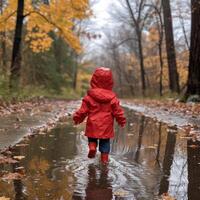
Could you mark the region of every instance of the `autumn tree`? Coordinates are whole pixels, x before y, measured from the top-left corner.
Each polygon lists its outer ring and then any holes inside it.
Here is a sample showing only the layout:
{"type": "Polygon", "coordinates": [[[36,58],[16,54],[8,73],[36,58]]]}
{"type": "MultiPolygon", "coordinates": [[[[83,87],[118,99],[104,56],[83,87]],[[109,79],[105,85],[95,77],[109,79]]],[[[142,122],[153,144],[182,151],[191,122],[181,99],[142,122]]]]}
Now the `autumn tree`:
{"type": "Polygon", "coordinates": [[[151,41],[155,43],[153,44],[156,44],[158,48],[159,62],[160,67],[159,80],[159,95],[162,96],[163,94],[163,70],[164,66],[163,53],[163,47],[164,31],[164,27],[162,13],[162,7],[161,3],[157,0],[156,0],[145,5],[152,8],[154,12],[153,13],[153,18],[155,19],[152,24],[150,29],[150,33],[151,41]],[[151,30],[153,30],[153,31],[151,34],[151,30]]]}
{"type": "Polygon", "coordinates": [[[144,13],[143,13],[145,10],[145,5],[146,1],[144,0],[140,0],[139,2],[135,3],[134,8],[133,7],[129,0],[126,0],[126,4],[128,9],[129,14],[130,12],[130,17],[132,20],[132,24],[135,30],[137,38],[139,55],[140,63],[141,78],[142,94],[145,95],[146,86],[145,77],[145,72],[144,59],[143,46],[142,39],[142,35],[145,24],[146,19],[147,19],[149,14],[149,10],[144,13]],[[135,9],[135,12],[134,10],[135,9]]]}
{"type": "Polygon", "coordinates": [[[20,50],[22,34],[23,26],[26,28],[26,32],[25,39],[26,43],[29,43],[29,47],[33,50],[34,53],[38,53],[46,51],[51,47],[53,41],[50,35],[51,32],[53,32],[60,37],[62,37],[67,44],[78,52],[82,51],[81,50],[81,45],[78,38],[75,33],[74,24],[75,20],[81,20],[88,17],[91,13],[89,9],[89,5],[87,0],[79,0],[69,1],[65,0],[41,1],[37,1],[33,2],[30,0],[24,1],[20,1],[10,0],[4,10],[3,14],[0,18],[0,22],[2,26],[0,29],[0,31],[3,31],[2,27],[9,24],[10,30],[15,30],[15,35],[13,45],[13,53],[11,67],[11,73],[10,77],[11,87],[19,85],[13,82],[18,82],[20,75],[21,64],[20,60],[20,50]],[[16,19],[15,27],[14,28],[13,23],[16,19]],[[17,9],[17,18],[16,15],[16,7],[17,9]]]}
{"type": "MultiPolygon", "coordinates": [[[[1,68],[3,73],[7,72],[6,71],[6,53],[7,55],[6,51],[7,53],[6,48],[6,32],[4,31],[2,32],[0,32],[0,50],[1,54],[0,52],[1,58],[1,68]]],[[[3,12],[6,1],[4,0],[0,0],[0,15],[3,15],[3,12]]]]}
{"type": "Polygon", "coordinates": [[[24,15],[24,0],[18,0],[17,9],[17,14],[15,32],[13,46],[13,50],[11,63],[10,76],[10,88],[13,89],[16,85],[20,84],[17,82],[19,81],[21,65],[21,49],[20,51],[21,45],[22,34],[24,15]]]}
{"type": "MultiPolygon", "coordinates": [[[[132,52],[134,52],[134,56],[135,56],[135,54],[139,61],[140,73],[140,80],[141,90],[140,90],[144,96],[147,88],[145,73],[144,56],[143,40],[144,30],[146,29],[149,22],[149,17],[151,13],[152,8],[148,7],[145,6],[147,2],[146,0],[133,1],[127,0],[121,0],[120,3],[121,7],[117,6],[113,9],[112,13],[113,19],[118,23],[116,24],[121,25],[121,29],[123,30],[125,26],[129,27],[128,31],[132,33],[131,37],[124,38],[118,43],[128,43],[128,41],[132,45],[134,40],[137,45],[132,49],[132,52]]],[[[131,46],[130,44],[128,48],[131,46]]]]}
{"type": "Polygon", "coordinates": [[[189,68],[188,81],[187,86],[186,97],[187,97],[191,95],[200,95],[200,0],[191,0],[192,19],[191,24],[191,32],[190,49],[189,68]]]}
{"type": "Polygon", "coordinates": [[[167,55],[168,61],[169,79],[169,87],[172,92],[178,92],[178,94],[180,90],[179,85],[179,78],[177,70],[176,60],[176,56],[174,43],[173,28],[172,17],[171,13],[170,0],[162,0],[163,11],[164,21],[165,32],[166,44],[167,55]]]}

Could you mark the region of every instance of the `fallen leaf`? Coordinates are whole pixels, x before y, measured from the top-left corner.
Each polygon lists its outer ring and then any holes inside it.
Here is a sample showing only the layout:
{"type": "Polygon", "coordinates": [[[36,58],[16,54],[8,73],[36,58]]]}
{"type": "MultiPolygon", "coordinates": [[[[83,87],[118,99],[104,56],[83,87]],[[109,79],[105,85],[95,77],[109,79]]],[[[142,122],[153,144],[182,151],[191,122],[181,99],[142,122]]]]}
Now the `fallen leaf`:
{"type": "Polygon", "coordinates": [[[167,193],[163,193],[161,197],[162,199],[160,200],[177,200],[175,198],[171,196],[167,193]]]}
{"type": "Polygon", "coordinates": [[[25,158],[25,156],[14,156],[14,159],[19,160],[21,160],[25,158]]]}
{"type": "Polygon", "coordinates": [[[16,144],[16,147],[23,147],[28,146],[28,144],[16,144]]]}
{"type": "Polygon", "coordinates": [[[128,192],[122,189],[119,189],[115,191],[114,194],[115,196],[124,197],[128,195],[128,192]]]}
{"type": "Polygon", "coordinates": [[[25,175],[25,170],[23,166],[22,166],[15,168],[15,171],[18,173],[22,175],[25,175]]]}
{"type": "Polygon", "coordinates": [[[42,150],[46,150],[46,148],[42,147],[39,148],[42,150]]]}
{"type": "Polygon", "coordinates": [[[41,131],[37,134],[42,135],[46,135],[48,133],[42,132],[41,131]]]}
{"type": "Polygon", "coordinates": [[[188,147],[196,149],[194,148],[200,148],[200,146],[198,145],[188,145],[188,147]]]}
{"type": "Polygon", "coordinates": [[[186,136],[180,136],[180,139],[192,139],[192,137],[186,136]]]}
{"type": "Polygon", "coordinates": [[[21,118],[17,116],[16,119],[16,121],[21,122],[23,120],[21,118]]]}
{"type": "Polygon", "coordinates": [[[36,107],[37,108],[33,108],[30,113],[30,116],[36,115],[40,113],[40,110],[36,107]]]}
{"type": "Polygon", "coordinates": [[[158,147],[154,146],[148,146],[145,148],[152,149],[156,149],[158,147]]]}
{"type": "Polygon", "coordinates": [[[21,170],[25,168],[22,166],[20,167],[15,168],[15,170],[21,170]]]}

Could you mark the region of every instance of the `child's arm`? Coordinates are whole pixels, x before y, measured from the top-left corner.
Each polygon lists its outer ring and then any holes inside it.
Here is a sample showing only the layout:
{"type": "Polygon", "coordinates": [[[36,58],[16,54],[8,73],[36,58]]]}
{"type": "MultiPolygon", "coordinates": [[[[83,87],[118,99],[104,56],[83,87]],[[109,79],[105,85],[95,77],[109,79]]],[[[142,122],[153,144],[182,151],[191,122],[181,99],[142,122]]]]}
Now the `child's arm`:
{"type": "Polygon", "coordinates": [[[87,102],[85,101],[85,97],[82,101],[82,104],[79,110],[76,111],[73,116],[73,120],[75,124],[78,124],[84,121],[85,117],[87,117],[89,109],[88,108],[87,102]]]}
{"type": "Polygon", "coordinates": [[[124,112],[121,106],[120,107],[120,103],[118,99],[116,98],[111,102],[114,118],[115,116],[116,120],[121,127],[124,127],[126,123],[126,119],[124,115],[124,112]]]}

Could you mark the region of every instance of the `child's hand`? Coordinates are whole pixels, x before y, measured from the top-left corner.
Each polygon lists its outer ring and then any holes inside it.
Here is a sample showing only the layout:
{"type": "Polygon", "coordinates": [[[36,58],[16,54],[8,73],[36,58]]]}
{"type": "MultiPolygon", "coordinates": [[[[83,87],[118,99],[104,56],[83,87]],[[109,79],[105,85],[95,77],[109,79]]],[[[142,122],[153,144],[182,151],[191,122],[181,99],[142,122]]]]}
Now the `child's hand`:
{"type": "Polygon", "coordinates": [[[120,125],[122,126],[120,127],[124,128],[126,124],[126,123],[120,125]]]}
{"type": "Polygon", "coordinates": [[[73,119],[75,125],[77,125],[79,122],[79,117],[75,114],[74,114],[72,119],[73,119]]]}
{"type": "Polygon", "coordinates": [[[74,124],[77,125],[80,123],[74,121],[74,124]]]}

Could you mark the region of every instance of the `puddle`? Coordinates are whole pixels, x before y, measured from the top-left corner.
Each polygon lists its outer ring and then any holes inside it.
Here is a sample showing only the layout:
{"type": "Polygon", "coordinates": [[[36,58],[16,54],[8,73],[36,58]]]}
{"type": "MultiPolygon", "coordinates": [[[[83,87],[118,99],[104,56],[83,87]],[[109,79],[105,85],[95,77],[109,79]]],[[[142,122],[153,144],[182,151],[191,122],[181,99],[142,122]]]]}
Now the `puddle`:
{"type": "Polygon", "coordinates": [[[4,149],[4,148],[16,143],[22,139],[29,131],[30,127],[40,126],[44,124],[47,120],[48,118],[52,118],[52,117],[54,113],[49,113],[41,112],[40,115],[37,115],[31,116],[30,113],[22,114],[20,115],[19,113],[18,115],[14,114],[8,116],[2,117],[0,117],[1,124],[0,125],[0,149],[4,149]]]}
{"type": "MultiPolygon", "coordinates": [[[[24,179],[11,181],[0,180],[0,196],[4,196],[11,199],[20,200],[20,199],[41,200],[45,199],[52,200],[133,200],[150,200],[159,199],[160,194],[167,193],[178,200],[184,200],[188,199],[193,200],[199,199],[200,189],[200,150],[198,142],[187,140],[183,137],[184,133],[174,127],[169,127],[166,125],[137,114],[132,111],[127,111],[126,113],[128,120],[127,128],[123,129],[116,127],[116,136],[112,142],[112,151],[110,157],[110,162],[108,166],[102,166],[99,161],[99,153],[95,159],[88,160],[87,155],[87,141],[83,134],[84,126],[75,127],[70,123],[55,129],[48,135],[40,135],[36,136],[27,142],[29,145],[19,145],[14,148],[14,152],[15,156],[26,156],[17,164],[8,164],[0,165],[1,172],[4,171],[15,172],[17,168],[24,167],[25,175],[24,179]]],[[[20,143],[27,143],[24,141],[20,143]]]]}

